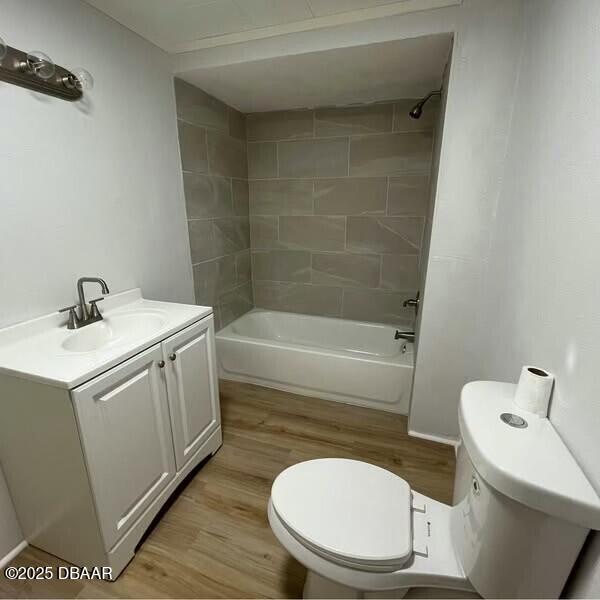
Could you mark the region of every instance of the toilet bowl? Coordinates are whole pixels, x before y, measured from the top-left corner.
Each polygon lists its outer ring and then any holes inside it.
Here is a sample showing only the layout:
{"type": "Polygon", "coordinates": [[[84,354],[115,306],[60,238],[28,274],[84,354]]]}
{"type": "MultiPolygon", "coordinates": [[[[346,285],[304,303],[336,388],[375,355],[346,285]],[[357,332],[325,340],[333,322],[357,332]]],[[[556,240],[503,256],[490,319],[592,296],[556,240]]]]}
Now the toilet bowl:
{"type": "Polygon", "coordinates": [[[452,508],[411,490],[407,482],[388,471],[363,462],[344,459],[318,459],[297,464],[283,472],[274,482],[268,508],[269,523],[280,543],[309,571],[304,597],[321,597],[360,598],[363,591],[371,592],[370,597],[402,597],[411,586],[424,586],[473,591],[461,567],[451,542],[450,528],[452,508]]]}
{"type": "Polygon", "coordinates": [[[453,507],[446,505],[412,490],[404,479],[380,467],[356,460],[327,458],[302,462],[285,469],[274,481],[268,506],[268,520],[277,539],[307,570],[304,598],[402,598],[410,588],[436,588],[480,594],[485,597],[558,597],[590,528],[600,529],[600,500],[548,420],[520,412],[511,404],[515,386],[493,382],[478,382],[466,385],[461,396],[459,414],[462,442],[458,450],[453,507]],[[509,410],[528,420],[528,428],[514,429],[499,417],[509,410]]]}

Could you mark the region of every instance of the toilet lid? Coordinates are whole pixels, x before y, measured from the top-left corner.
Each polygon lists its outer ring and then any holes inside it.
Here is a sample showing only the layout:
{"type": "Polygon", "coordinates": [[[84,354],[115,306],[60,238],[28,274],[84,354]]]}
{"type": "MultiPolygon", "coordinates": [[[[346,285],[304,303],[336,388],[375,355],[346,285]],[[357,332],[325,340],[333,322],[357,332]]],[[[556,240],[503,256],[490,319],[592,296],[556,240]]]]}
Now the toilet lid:
{"type": "Polygon", "coordinates": [[[404,564],[412,552],[412,539],[410,501],[411,497],[410,487],[403,479],[384,469],[359,461],[344,459],[319,459],[299,463],[283,471],[274,481],[271,494],[272,505],[280,519],[290,532],[318,552],[335,561],[370,568],[387,568],[394,570],[404,564]]]}

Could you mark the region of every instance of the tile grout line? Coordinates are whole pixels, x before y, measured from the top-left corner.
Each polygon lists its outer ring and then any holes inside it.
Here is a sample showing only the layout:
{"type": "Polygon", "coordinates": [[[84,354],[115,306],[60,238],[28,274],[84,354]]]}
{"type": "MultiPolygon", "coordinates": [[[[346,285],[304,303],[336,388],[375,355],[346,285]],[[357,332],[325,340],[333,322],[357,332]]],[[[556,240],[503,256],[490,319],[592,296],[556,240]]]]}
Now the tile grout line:
{"type": "Polygon", "coordinates": [[[345,138],[363,138],[379,136],[387,136],[395,134],[433,133],[433,128],[425,128],[423,129],[416,129],[390,130],[379,131],[367,133],[346,133],[337,135],[323,136],[324,135],[312,137],[308,136],[301,138],[282,138],[255,140],[247,140],[247,144],[263,144],[294,143],[300,143],[310,141],[318,141],[337,140],[345,138]]]}

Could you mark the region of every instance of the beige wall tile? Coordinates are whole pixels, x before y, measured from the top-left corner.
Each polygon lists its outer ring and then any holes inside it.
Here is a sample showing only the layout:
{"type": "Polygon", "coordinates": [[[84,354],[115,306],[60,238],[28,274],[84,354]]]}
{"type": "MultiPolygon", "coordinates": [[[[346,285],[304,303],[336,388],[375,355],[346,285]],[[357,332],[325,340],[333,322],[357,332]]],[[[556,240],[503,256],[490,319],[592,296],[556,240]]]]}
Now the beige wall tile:
{"type": "Polygon", "coordinates": [[[207,306],[213,306],[217,304],[218,296],[217,291],[218,269],[217,259],[200,263],[193,266],[193,275],[195,295],[195,302],[200,305],[207,306]]]}
{"type": "Polygon", "coordinates": [[[313,253],[312,258],[312,283],[343,286],[375,288],[379,286],[380,274],[380,256],[374,255],[364,255],[337,253],[313,253]]]}
{"type": "Polygon", "coordinates": [[[403,309],[403,301],[413,296],[413,292],[405,293],[386,292],[381,290],[359,289],[345,289],[343,299],[343,317],[348,319],[370,321],[392,324],[398,326],[412,326],[414,322],[414,309],[403,309]]]}
{"type": "Polygon", "coordinates": [[[311,257],[309,252],[301,251],[272,250],[268,251],[252,251],[252,269],[254,280],[286,281],[293,282],[310,282],[311,276],[311,257]]]}
{"type": "Polygon", "coordinates": [[[344,250],[345,240],[345,217],[315,216],[280,216],[279,221],[279,245],[289,249],[326,250],[339,251],[344,250]]]}
{"type": "Polygon", "coordinates": [[[245,283],[230,291],[226,292],[219,297],[219,308],[221,327],[225,326],[253,308],[253,293],[251,283],[245,283]]]}
{"type": "Polygon", "coordinates": [[[250,219],[250,225],[251,247],[258,249],[268,249],[275,248],[279,245],[278,238],[278,218],[271,216],[252,216],[250,219]]]}
{"type": "Polygon", "coordinates": [[[364,253],[395,254],[419,254],[421,245],[425,219],[413,217],[347,217],[347,249],[352,252],[364,253]]]}
{"type": "Polygon", "coordinates": [[[279,180],[267,180],[253,181],[249,182],[250,204],[250,214],[257,215],[309,215],[313,213],[313,180],[279,180]]]}
{"type": "Polygon", "coordinates": [[[237,282],[240,283],[251,281],[252,277],[251,260],[251,255],[250,250],[246,250],[239,253],[235,255],[236,261],[236,270],[237,282]]]}
{"type": "Polygon", "coordinates": [[[279,177],[334,177],[348,175],[348,138],[334,138],[332,139],[322,139],[285,142],[279,142],[278,149],[279,177]]]}
{"type": "Polygon", "coordinates": [[[178,127],[180,150],[182,165],[182,170],[203,173],[208,172],[208,161],[206,135],[206,129],[180,121],[178,121],[178,127]]]}
{"type": "Polygon", "coordinates": [[[381,287],[389,290],[406,291],[417,290],[419,283],[419,256],[415,255],[382,255],[381,287]]]}
{"type": "Polygon", "coordinates": [[[233,216],[233,207],[231,189],[231,180],[218,176],[212,176],[194,173],[184,172],[183,176],[187,215],[188,219],[197,218],[216,217],[233,216]]]}
{"type": "Polygon", "coordinates": [[[235,216],[249,216],[249,196],[248,181],[244,179],[232,179],[233,209],[235,216]]]}
{"type": "Polygon", "coordinates": [[[274,178],[278,176],[277,144],[273,142],[254,142],[248,144],[248,175],[250,179],[259,179],[274,178]]]}
{"type": "Polygon", "coordinates": [[[316,136],[336,136],[392,132],[393,116],[393,104],[374,104],[374,105],[350,107],[317,109],[315,113],[315,128],[316,136]]]}
{"type": "Polygon", "coordinates": [[[295,283],[286,283],[254,281],[255,305],[262,308],[284,311],[326,316],[341,316],[342,288],[327,286],[311,285],[295,283]]]}
{"type": "Polygon", "coordinates": [[[188,230],[191,254],[191,260],[193,264],[215,258],[217,254],[215,250],[212,221],[208,220],[192,220],[188,222],[188,230]]]}
{"type": "Polygon", "coordinates": [[[429,166],[431,158],[432,131],[437,118],[437,108],[429,102],[418,122],[405,117],[413,100],[370,106],[244,115],[186,83],[176,84],[179,123],[186,203],[197,301],[214,307],[217,326],[223,326],[253,307],[253,284],[258,306],[280,310],[412,325],[414,314],[401,308],[401,303],[418,285],[418,263],[429,196],[429,166]]]}
{"type": "Polygon", "coordinates": [[[400,133],[353,137],[350,144],[350,176],[396,175],[408,173],[429,175],[432,150],[432,132],[414,132],[412,133],[400,133]]]}
{"type": "Polygon", "coordinates": [[[216,259],[217,265],[217,293],[220,294],[233,288],[238,284],[236,269],[236,259],[235,255],[230,255],[228,256],[224,256],[216,259]]]}
{"type": "Polygon", "coordinates": [[[409,112],[419,99],[404,99],[395,103],[394,108],[394,131],[402,132],[419,131],[433,131],[439,118],[440,102],[439,98],[432,98],[426,104],[423,110],[422,116],[418,119],[413,119],[409,116],[409,112]]]}
{"type": "Polygon", "coordinates": [[[280,111],[264,113],[255,113],[247,115],[247,131],[248,139],[253,141],[284,140],[313,137],[313,111],[309,110],[291,110],[289,111],[280,111]]]}
{"type": "Polygon", "coordinates": [[[253,307],[252,297],[249,212],[249,197],[247,177],[247,144],[245,138],[245,116],[198,89],[182,81],[176,81],[175,86],[184,184],[196,303],[213,307],[217,330],[253,307]]]}
{"type": "Polygon", "coordinates": [[[315,192],[314,198],[315,215],[384,215],[386,210],[387,178],[383,177],[376,178],[350,178],[320,179],[315,181],[315,192]]]}
{"type": "Polygon", "coordinates": [[[232,254],[250,247],[249,219],[245,217],[234,217],[232,218],[218,218],[213,221],[213,229],[215,253],[218,257],[227,254],[232,254]]]}
{"type": "Polygon", "coordinates": [[[202,126],[214,128],[224,131],[228,131],[228,107],[220,101],[192,85],[176,77],[174,81],[176,98],[177,114],[178,118],[187,122],[202,126]]]}
{"type": "Polygon", "coordinates": [[[229,136],[242,140],[246,140],[246,116],[238,111],[234,109],[229,107],[228,111],[229,115],[229,136]]]}
{"type": "Polygon", "coordinates": [[[247,178],[247,157],[246,144],[242,141],[231,137],[218,131],[208,130],[207,134],[208,138],[208,149],[210,173],[225,176],[239,178],[247,178]]]}
{"type": "Polygon", "coordinates": [[[388,215],[426,216],[428,207],[430,190],[429,179],[428,175],[404,175],[396,177],[391,177],[389,181],[388,211],[388,215]]]}

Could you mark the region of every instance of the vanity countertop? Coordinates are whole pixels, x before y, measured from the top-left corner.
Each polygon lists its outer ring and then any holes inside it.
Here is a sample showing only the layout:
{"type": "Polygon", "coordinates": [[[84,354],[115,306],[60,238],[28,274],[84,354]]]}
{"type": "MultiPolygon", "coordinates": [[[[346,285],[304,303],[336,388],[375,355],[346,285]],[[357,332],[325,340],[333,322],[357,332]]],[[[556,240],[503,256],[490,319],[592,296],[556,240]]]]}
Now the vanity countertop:
{"type": "Polygon", "coordinates": [[[68,330],[66,326],[66,315],[57,312],[11,326],[0,330],[0,373],[3,373],[68,389],[74,388],[195,322],[212,314],[212,307],[154,301],[143,299],[139,288],[107,296],[100,308],[104,320],[76,330],[68,330]]]}

